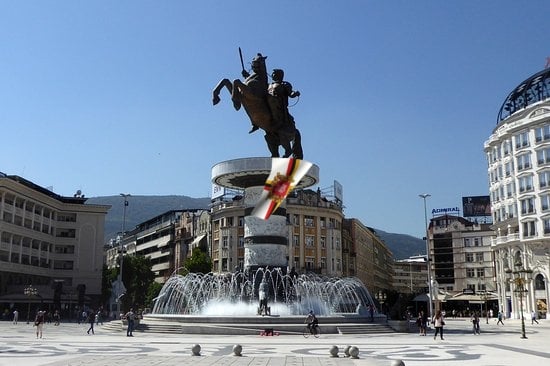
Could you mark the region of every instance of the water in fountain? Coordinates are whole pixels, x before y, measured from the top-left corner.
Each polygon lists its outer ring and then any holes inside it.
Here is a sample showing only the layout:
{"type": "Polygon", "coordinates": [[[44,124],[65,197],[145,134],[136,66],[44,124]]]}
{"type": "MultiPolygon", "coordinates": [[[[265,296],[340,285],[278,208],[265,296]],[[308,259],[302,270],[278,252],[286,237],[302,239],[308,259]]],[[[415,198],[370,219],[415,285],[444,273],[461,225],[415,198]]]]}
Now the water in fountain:
{"type": "Polygon", "coordinates": [[[156,300],[153,309],[153,314],[188,315],[210,315],[214,316],[235,315],[254,315],[258,313],[259,298],[258,293],[259,284],[263,281],[267,283],[269,295],[269,306],[271,310],[271,315],[295,315],[306,314],[310,310],[314,310],[317,315],[329,315],[345,313],[357,313],[361,306],[365,309],[368,304],[374,304],[372,297],[361,281],[356,278],[327,278],[312,274],[297,275],[293,273],[284,274],[280,268],[268,269],[261,268],[248,276],[241,272],[229,274],[202,274],[174,275],[168,279],[156,300]]]}

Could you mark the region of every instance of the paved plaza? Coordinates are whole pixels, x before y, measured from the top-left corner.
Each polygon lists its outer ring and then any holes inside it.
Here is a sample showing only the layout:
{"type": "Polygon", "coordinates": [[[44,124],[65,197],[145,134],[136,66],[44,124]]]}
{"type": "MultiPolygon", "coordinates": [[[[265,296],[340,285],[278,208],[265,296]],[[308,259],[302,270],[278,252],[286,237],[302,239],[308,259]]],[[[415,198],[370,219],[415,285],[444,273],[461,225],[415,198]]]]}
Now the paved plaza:
{"type": "Polygon", "coordinates": [[[495,320],[490,320],[488,326],[483,318],[481,325],[481,335],[472,335],[468,319],[447,319],[444,340],[433,340],[433,334],[423,337],[413,333],[392,333],[365,335],[322,335],[319,339],[311,338],[306,339],[301,335],[258,336],[186,335],[134,332],[134,337],[126,337],[126,332],[110,330],[101,325],[96,327],[95,335],[85,334],[89,324],[62,323],[59,327],[46,323],[42,339],[37,339],[32,323],[20,322],[16,326],[10,322],[0,322],[0,366],[29,366],[42,365],[55,366],[82,365],[93,366],[114,365],[151,366],[155,365],[232,366],[276,366],[291,365],[295,366],[362,365],[390,365],[396,360],[402,360],[406,366],[475,365],[495,366],[534,365],[546,365],[550,363],[550,321],[541,320],[539,325],[531,325],[530,318],[526,323],[527,339],[521,339],[521,326],[519,320],[505,320],[505,326],[497,326],[495,320]],[[344,349],[347,345],[356,346],[360,350],[358,359],[345,358],[344,349]],[[201,344],[201,356],[192,356],[191,347],[195,344],[201,344]],[[241,358],[232,354],[234,344],[240,344],[243,350],[241,358]],[[330,348],[335,345],[340,349],[339,358],[330,357],[330,348]]]}

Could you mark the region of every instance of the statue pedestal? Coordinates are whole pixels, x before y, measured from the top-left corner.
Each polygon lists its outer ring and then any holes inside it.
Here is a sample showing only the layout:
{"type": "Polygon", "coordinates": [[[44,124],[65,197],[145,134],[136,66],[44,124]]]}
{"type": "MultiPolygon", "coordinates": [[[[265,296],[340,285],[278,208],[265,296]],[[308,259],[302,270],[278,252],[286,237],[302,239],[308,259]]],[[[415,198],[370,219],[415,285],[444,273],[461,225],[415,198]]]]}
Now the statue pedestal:
{"type": "MultiPolygon", "coordinates": [[[[286,214],[286,206],[284,202],[266,221],[250,215],[260,198],[265,182],[271,172],[271,158],[265,157],[255,157],[230,160],[219,163],[212,168],[212,182],[226,188],[244,190],[245,213],[244,222],[244,245],[245,249],[244,262],[245,271],[254,271],[259,268],[287,267],[288,263],[287,249],[288,245],[288,232],[286,214]]],[[[296,189],[306,188],[318,183],[319,179],[319,169],[318,165],[313,165],[308,172],[296,186],[296,189]]]]}

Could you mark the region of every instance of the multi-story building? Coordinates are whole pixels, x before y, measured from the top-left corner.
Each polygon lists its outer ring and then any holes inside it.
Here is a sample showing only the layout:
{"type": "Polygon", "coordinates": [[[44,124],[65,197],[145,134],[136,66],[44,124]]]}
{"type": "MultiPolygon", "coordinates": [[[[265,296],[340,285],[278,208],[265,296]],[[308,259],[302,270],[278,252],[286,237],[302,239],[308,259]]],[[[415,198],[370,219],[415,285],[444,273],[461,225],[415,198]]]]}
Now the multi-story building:
{"type": "Polygon", "coordinates": [[[207,243],[209,230],[210,230],[210,216],[208,211],[204,210],[190,210],[185,212],[180,216],[180,220],[176,223],[175,228],[176,232],[175,236],[174,257],[174,269],[177,270],[183,266],[186,259],[191,256],[193,249],[202,246],[207,251],[209,247],[207,243]]]}
{"type": "MultiPolygon", "coordinates": [[[[345,219],[343,224],[344,232],[349,233],[349,259],[347,252],[345,263],[352,263],[355,268],[355,276],[359,278],[366,286],[373,295],[379,291],[391,290],[393,281],[393,255],[386,245],[376,234],[374,230],[362,224],[358,219],[353,218],[351,219],[345,219]]],[[[348,238],[345,242],[348,243],[348,238]]]]}
{"type": "Polygon", "coordinates": [[[0,302],[9,307],[18,306],[32,302],[42,303],[44,307],[60,309],[65,312],[77,305],[97,305],[101,291],[104,230],[105,216],[110,206],[85,204],[87,199],[78,192],[72,197],[60,196],[21,177],[0,173],[0,302]],[[36,288],[36,295],[24,296],[25,288],[36,288]]]}
{"type": "Polygon", "coordinates": [[[211,230],[210,253],[212,261],[213,272],[217,273],[228,272],[232,272],[237,268],[244,270],[244,217],[245,209],[243,195],[236,195],[229,199],[217,201],[212,207],[211,214],[211,230]]]}
{"type": "Polygon", "coordinates": [[[396,292],[406,294],[411,294],[426,293],[428,273],[427,272],[427,263],[425,255],[420,255],[401,260],[396,260],[393,265],[394,270],[393,281],[393,288],[396,292]]]}
{"type": "Polygon", "coordinates": [[[299,273],[304,272],[314,272],[322,275],[337,276],[342,276],[343,272],[342,257],[342,227],[343,215],[341,203],[337,200],[331,201],[321,195],[321,191],[299,190],[287,198],[287,215],[289,226],[289,267],[299,273]]]}
{"type": "Polygon", "coordinates": [[[525,312],[537,311],[545,316],[550,298],[547,286],[550,274],[550,172],[550,67],[524,80],[506,98],[498,114],[497,123],[484,147],[488,162],[489,185],[494,226],[496,237],[493,242],[493,248],[495,252],[499,306],[502,311],[515,317],[519,317],[521,306],[525,312]],[[528,276],[523,285],[511,281],[514,273],[519,274],[521,269],[533,272],[522,272],[528,276]],[[525,301],[519,298],[525,293],[525,301]]]}
{"type": "Polygon", "coordinates": [[[143,255],[151,260],[152,270],[155,275],[155,282],[164,283],[176,269],[175,265],[176,229],[175,231],[176,224],[180,219],[184,211],[180,210],[172,210],[164,213],[137,225],[134,230],[130,231],[124,238],[124,245],[129,254],[143,255]]]}
{"type": "Polygon", "coordinates": [[[455,215],[444,215],[431,218],[429,229],[429,246],[431,262],[431,273],[437,283],[439,289],[452,294],[462,293],[466,289],[476,292],[495,291],[496,289],[493,254],[491,244],[494,233],[491,229],[489,224],[479,224],[455,215]]]}
{"type": "MultiPolygon", "coordinates": [[[[343,215],[341,204],[321,196],[320,191],[304,190],[293,191],[286,201],[286,206],[288,229],[288,268],[297,272],[313,272],[324,275],[339,276],[343,275],[342,258],[342,239],[341,232],[343,215]]],[[[222,199],[214,203],[211,212],[212,228],[211,253],[214,272],[231,272],[237,267],[242,269],[244,265],[244,222],[245,208],[241,194],[226,200],[222,199]]]]}

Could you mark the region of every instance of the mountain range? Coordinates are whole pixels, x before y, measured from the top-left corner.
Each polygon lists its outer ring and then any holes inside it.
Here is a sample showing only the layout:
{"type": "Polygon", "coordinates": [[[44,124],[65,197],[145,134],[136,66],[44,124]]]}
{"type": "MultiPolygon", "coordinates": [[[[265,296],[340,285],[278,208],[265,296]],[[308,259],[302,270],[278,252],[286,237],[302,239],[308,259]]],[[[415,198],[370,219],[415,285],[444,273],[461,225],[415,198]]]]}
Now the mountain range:
{"type": "MultiPolygon", "coordinates": [[[[209,197],[195,198],[179,195],[170,195],[166,196],[131,196],[127,198],[128,202],[124,219],[124,198],[121,196],[102,196],[89,198],[86,203],[91,204],[107,205],[111,206],[107,214],[105,222],[105,243],[118,235],[122,230],[122,225],[124,220],[125,232],[131,230],[141,223],[170,210],[203,209],[207,209],[211,201],[209,197]]],[[[406,234],[390,233],[372,227],[375,232],[393,253],[395,259],[405,259],[413,255],[425,254],[425,242],[421,239],[406,234]]],[[[368,222],[363,224],[368,226],[368,222]]]]}

